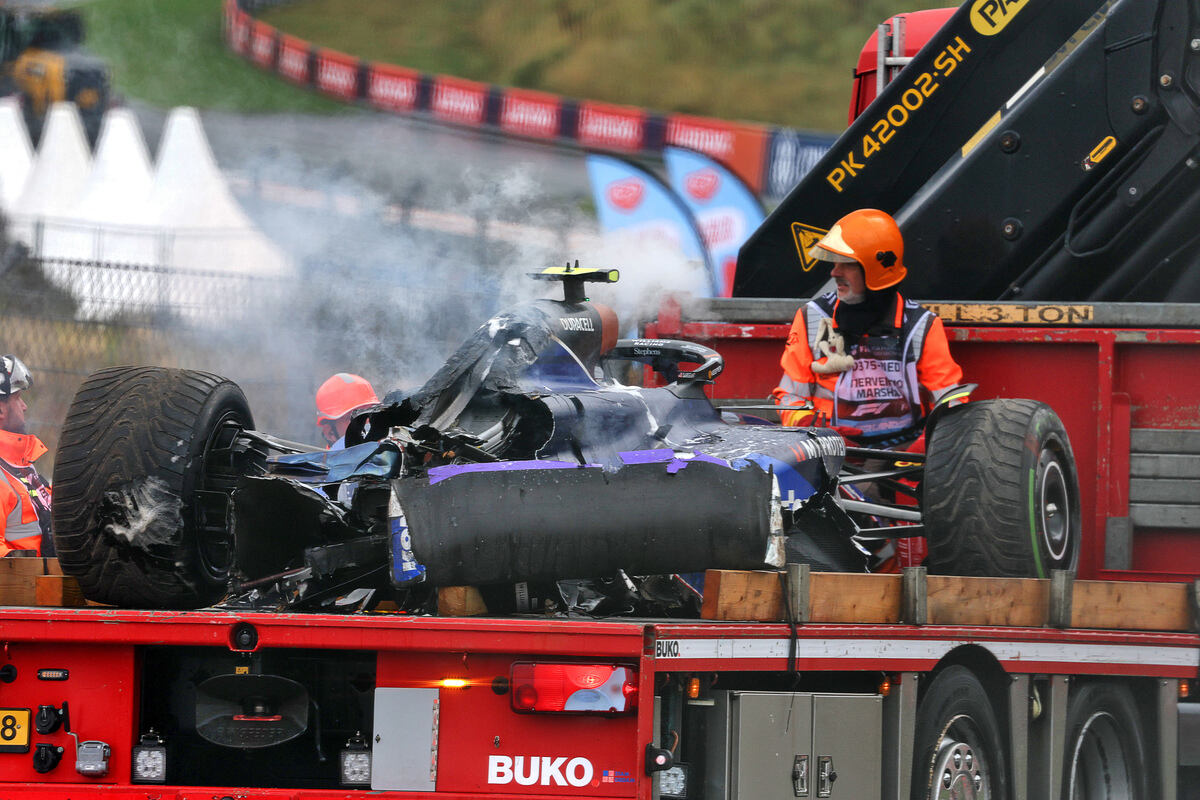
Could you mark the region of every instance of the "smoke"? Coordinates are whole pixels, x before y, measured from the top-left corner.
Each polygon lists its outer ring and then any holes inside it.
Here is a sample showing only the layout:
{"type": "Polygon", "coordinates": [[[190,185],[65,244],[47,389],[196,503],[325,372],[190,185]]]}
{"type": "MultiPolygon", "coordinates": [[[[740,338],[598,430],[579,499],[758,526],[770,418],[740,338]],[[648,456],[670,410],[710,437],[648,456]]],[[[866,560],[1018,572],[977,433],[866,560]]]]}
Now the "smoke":
{"type": "Polygon", "coordinates": [[[548,197],[531,168],[519,164],[497,169],[465,165],[435,183],[419,175],[375,181],[350,164],[315,163],[294,152],[274,152],[240,164],[233,173],[234,194],[258,226],[296,263],[296,279],[254,282],[247,314],[209,327],[204,335],[218,351],[237,355],[211,369],[238,382],[249,395],[257,427],[303,441],[316,441],[314,393],[320,382],[337,371],[364,375],[381,395],[393,390],[410,391],[420,386],[479,325],[507,306],[560,291],[554,286],[527,278],[527,274],[561,262],[596,240],[592,219],[563,199],[548,197]]]}
{"type": "Polygon", "coordinates": [[[647,322],[656,319],[662,299],[668,295],[702,295],[707,292],[709,278],[704,264],[684,257],[677,246],[660,238],[610,236],[599,242],[596,248],[588,253],[584,265],[620,269],[620,278],[616,284],[598,285],[589,289],[590,299],[610,305],[618,315],[623,336],[631,336],[647,322]]]}
{"type": "MultiPolygon", "coordinates": [[[[298,441],[317,443],[315,390],[331,373],[350,372],[367,377],[379,394],[417,389],[480,324],[510,306],[541,297],[563,297],[559,285],[530,279],[527,274],[578,260],[581,266],[620,269],[622,278],[616,286],[589,285],[589,296],[616,309],[627,337],[655,315],[664,292],[706,292],[704,267],[683,260],[673,245],[652,238],[601,240],[596,227],[585,165],[578,155],[421,127],[371,115],[318,119],[290,115],[254,117],[205,112],[202,128],[233,198],[258,230],[286,255],[290,270],[272,269],[245,255],[237,238],[216,239],[209,250],[212,266],[174,274],[90,266],[97,301],[116,299],[135,324],[149,325],[174,342],[172,352],[146,351],[123,357],[124,363],[162,364],[210,371],[236,381],[248,396],[256,427],[298,441]]],[[[153,142],[154,113],[139,115],[153,142]]]]}

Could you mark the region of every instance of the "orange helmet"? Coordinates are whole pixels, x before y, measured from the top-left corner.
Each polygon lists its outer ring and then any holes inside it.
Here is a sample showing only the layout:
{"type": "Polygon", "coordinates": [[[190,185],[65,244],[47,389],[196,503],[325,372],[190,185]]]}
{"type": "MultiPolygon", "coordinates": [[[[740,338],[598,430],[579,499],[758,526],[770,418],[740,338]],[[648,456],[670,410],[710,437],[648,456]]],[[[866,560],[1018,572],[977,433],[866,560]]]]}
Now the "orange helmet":
{"type": "Polygon", "coordinates": [[[318,389],[316,395],[316,404],[318,411],[317,423],[336,420],[360,408],[378,403],[378,399],[370,383],[360,376],[348,373],[337,373],[325,381],[318,389]]]}
{"type": "Polygon", "coordinates": [[[820,260],[857,263],[863,267],[866,287],[871,290],[880,290],[893,286],[903,280],[907,272],[903,262],[903,238],[895,220],[885,212],[874,209],[861,209],[852,212],[838,220],[829,231],[809,252],[810,256],[820,260]]]}

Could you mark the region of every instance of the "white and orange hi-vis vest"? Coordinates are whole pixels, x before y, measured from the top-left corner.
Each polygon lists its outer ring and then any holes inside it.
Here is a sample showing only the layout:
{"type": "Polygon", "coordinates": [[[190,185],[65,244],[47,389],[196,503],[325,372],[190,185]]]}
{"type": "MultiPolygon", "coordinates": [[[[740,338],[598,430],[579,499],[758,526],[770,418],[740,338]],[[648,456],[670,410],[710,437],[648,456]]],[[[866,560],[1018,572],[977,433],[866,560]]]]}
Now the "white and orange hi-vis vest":
{"type": "Polygon", "coordinates": [[[3,526],[0,541],[0,557],[13,550],[34,550],[41,555],[43,535],[50,532],[51,486],[37,471],[32,462],[48,451],[37,436],[0,431],[0,522],[3,526]]]}
{"type": "Polygon", "coordinates": [[[925,401],[933,401],[962,380],[962,370],[950,355],[945,330],[939,317],[897,293],[891,315],[871,334],[844,343],[845,355],[854,358],[849,368],[832,371],[820,369],[829,359],[817,345],[824,329],[837,330],[833,319],[837,302],[836,293],[828,293],[805,304],[796,313],[781,361],[784,372],[779,385],[772,393],[785,425],[835,425],[859,428],[863,442],[892,438],[917,438],[925,401]],[[804,406],[796,411],[787,411],[786,406],[804,406]]]}

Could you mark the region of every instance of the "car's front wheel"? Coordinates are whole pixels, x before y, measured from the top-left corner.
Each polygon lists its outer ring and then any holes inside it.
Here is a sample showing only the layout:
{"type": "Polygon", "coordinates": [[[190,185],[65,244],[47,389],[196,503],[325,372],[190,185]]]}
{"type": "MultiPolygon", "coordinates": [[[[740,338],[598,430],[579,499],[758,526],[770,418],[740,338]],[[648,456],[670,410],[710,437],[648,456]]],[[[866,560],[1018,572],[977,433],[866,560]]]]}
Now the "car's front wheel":
{"type": "Polygon", "coordinates": [[[237,434],[254,425],[246,399],[237,384],[207,372],[153,367],[116,367],[92,374],[81,385],[68,412],[56,454],[52,516],[55,545],[64,573],[76,577],[87,599],[126,607],[191,608],[211,605],[225,594],[232,564],[232,543],[227,526],[228,497],[238,474],[237,434]]]}

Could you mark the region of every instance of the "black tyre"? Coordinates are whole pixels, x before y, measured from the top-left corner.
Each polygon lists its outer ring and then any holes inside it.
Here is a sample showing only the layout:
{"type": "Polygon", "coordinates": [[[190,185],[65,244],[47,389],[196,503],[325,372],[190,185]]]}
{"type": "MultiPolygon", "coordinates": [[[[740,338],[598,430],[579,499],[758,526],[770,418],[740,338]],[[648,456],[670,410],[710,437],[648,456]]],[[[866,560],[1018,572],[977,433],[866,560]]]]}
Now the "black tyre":
{"type": "Polygon", "coordinates": [[[64,572],[77,578],[86,597],[99,602],[128,607],[189,608],[208,606],[223,596],[230,576],[233,543],[227,528],[228,498],[240,468],[234,450],[239,430],[254,427],[247,402],[238,385],[215,375],[195,371],[147,367],[118,367],[94,373],[82,383],[68,411],[56,455],[52,517],[55,546],[64,572]]]}
{"type": "Polygon", "coordinates": [[[1141,719],[1132,692],[1123,685],[1106,682],[1082,683],[1074,689],[1068,702],[1063,794],[1064,800],[1144,800],[1149,796],[1146,775],[1148,764],[1141,719]]]}
{"type": "Polygon", "coordinates": [[[940,800],[953,797],[968,797],[983,800],[1008,800],[1007,763],[999,724],[984,687],[967,668],[955,665],[948,667],[933,679],[918,706],[911,796],[913,800],[940,800]]]}
{"type": "Polygon", "coordinates": [[[1048,577],[1050,570],[1075,570],[1079,556],[1080,518],[1078,478],[1070,443],[1061,421],[1049,406],[1034,400],[1001,399],[968,403],[939,419],[929,444],[922,493],[922,511],[929,549],[928,566],[933,573],[1001,577],[1048,577]]]}

